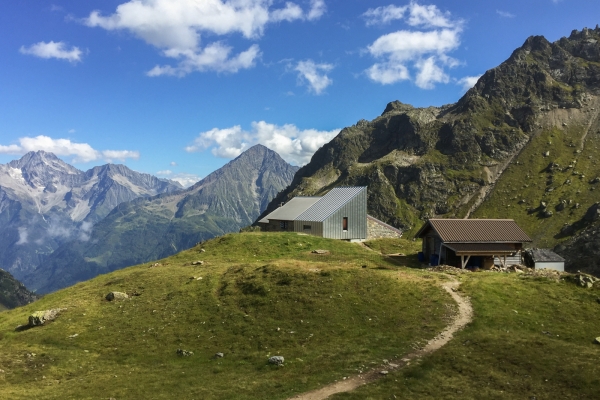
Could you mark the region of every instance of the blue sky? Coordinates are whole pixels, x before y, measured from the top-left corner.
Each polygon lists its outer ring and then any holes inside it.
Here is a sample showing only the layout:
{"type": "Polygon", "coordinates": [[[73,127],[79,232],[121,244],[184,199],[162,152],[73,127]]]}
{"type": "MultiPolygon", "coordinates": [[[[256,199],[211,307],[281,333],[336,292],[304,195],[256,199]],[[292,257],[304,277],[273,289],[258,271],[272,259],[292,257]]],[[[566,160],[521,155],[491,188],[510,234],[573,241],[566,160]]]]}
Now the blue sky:
{"type": "Polygon", "coordinates": [[[318,147],[332,139],[341,128],[379,115],[389,101],[398,100],[418,106],[439,105],[456,102],[479,75],[503,62],[530,35],[543,35],[552,42],[582,27],[595,27],[600,21],[600,2],[595,0],[457,1],[301,0],[89,0],[55,1],[33,0],[1,3],[0,11],[0,163],[5,163],[31,150],[48,150],[82,170],[108,162],[123,163],[133,169],[190,184],[213,171],[252,145],[260,142],[278,152],[290,163],[303,166],[318,147]]]}

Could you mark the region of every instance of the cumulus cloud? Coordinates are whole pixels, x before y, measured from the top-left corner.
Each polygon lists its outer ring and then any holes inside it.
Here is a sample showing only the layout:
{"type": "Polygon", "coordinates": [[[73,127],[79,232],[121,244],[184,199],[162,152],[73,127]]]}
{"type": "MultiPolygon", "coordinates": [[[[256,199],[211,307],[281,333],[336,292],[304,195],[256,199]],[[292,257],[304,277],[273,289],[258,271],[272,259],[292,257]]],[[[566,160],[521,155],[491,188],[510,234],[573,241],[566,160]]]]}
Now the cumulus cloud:
{"type": "Polygon", "coordinates": [[[515,15],[509,12],[500,10],[496,10],[496,13],[500,16],[504,18],[515,18],[515,15]]]}
{"type": "Polygon", "coordinates": [[[395,20],[401,20],[411,28],[397,31],[383,35],[367,47],[367,52],[379,61],[365,71],[367,76],[372,80],[381,84],[391,84],[406,80],[413,80],[416,85],[423,89],[433,89],[436,83],[447,83],[451,80],[444,69],[454,67],[460,63],[448,54],[459,47],[463,24],[461,20],[453,19],[450,13],[441,11],[434,5],[421,5],[413,1],[407,5],[403,6],[389,6],[370,9],[363,14],[367,25],[383,25],[395,20]]]}
{"type": "Polygon", "coordinates": [[[184,149],[189,152],[202,151],[208,149],[216,156],[226,158],[234,158],[250,147],[259,143],[271,149],[281,155],[288,162],[298,165],[303,165],[308,162],[316,150],[333,139],[341,130],[337,129],[329,131],[321,131],[313,129],[301,130],[291,123],[282,126],[268,123],[264,121],[258,122],[252,122],[250,131],[243,130],[239,125],[228,128],[220,129],[216,128],[202,133],[194,140],[193,144],[184,149]]]}
{"type": "Polygon", "coordinates": [[[0,145],[0,154],[7,154],[22,155],[28,152],[42,150],[53,153],[58,156],[74,156],[73,162],[88,162],[98,160],[104,160],[110,162],[114,160],[124,161],[129,158],[134,159],[139,159],[139,152],[127,150],[96,150],[86,143],[75,143],[68,139],[54,139],[47,136],[42,135],[34,137],[23,137],[18,139],[19,144],[4,145],[0,145]]]}
{"type": "Polygon", "coordinates": [[[474,86],[482,75],[478,75],[476,76],[467,76],[460,79],[456,81],[456,83],[462,86],[463,91],[465,91],[465,92],[474,86]]]}
{"type": "Polygon", "coordinates": [[[23,46],[19,49],[20,53],[47,59],[53,58],[65,60],[74,63],[81,61],[82,52],[79,48],[74,46],[68,49],[64,42],[57,42],[51,41],[49,42],[40,42],[27,47],[23,46]]]}
{"type": "Polygon", "coordinates": [[[305,12],[297,3],[287,2],[283,8],[273,8],[271,0],[131,0],[118,6],[113,14],[104,16],[98,11],[94,11],[82,21],[89,27],[98,27],[108,30],[125,30],[160,50],[164,56],[178,60],[178,65],[156,66],[148,72],[149,76],[171,75],[182,76],[194,71],[234,72],[252,67],[261,54],[258,45],[254,45],[236,55],[232,55],[232,48],[218,41],[202,46],[202,34],[209,36],[219,36],[238,34],[247,39],[256,39],[262,36],[267,25],[284,21],[313,20],[320,18],[326,10],[324,0],[311,0],[311,7],[305,12]]]}
{"type": "Polygon", "coordinates": [[[325,89],[333,83],[333,80],[327,76],[327,72],[331,71],[334,67],[333,65],[324,63],[320,64],[316,64],[314,61],[310,60],[301,61],[297,63],[294,69],[298,74],[298,78],[301,83],[308,85],[310,91],[318,95],[322,93],[325,89]]]}

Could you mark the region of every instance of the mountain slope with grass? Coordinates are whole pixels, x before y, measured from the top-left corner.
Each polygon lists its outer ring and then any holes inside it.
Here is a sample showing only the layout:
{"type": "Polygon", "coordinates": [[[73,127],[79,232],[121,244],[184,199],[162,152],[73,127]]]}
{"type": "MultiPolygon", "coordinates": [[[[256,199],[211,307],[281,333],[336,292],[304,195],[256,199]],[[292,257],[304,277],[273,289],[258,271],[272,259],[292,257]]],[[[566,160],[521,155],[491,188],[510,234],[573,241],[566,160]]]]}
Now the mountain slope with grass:
{"type": "Polygon", "coordinates": [[[486,72],[457,103],[440,107],[418,108],[396,101],[388,104],[381,116],[371,121],[360,120],[356,125],[343,129],[337,137],[317,151],[309,164],[300,169],[291,185],[271,202],[266,213],[296,195],[322,195],[336,185],[369,185],[368,213],[401,229],[409,236],[429,217],[463,217],[514,218],[534,240],[536,246],[554,246],[569,237],[559,234],[564,225],[576,222],[597,199],[594,191],[600,181],[599,150],[600,140],[600,32],[598,28],[578,30],[552,44],[540,35],[531,37],[502,64],[486,72]]]}
{"type": "Polygon", "coordinates": [[[24,280],[28,286],[43,294],[93,277],[97,275],[135,264],[165,257],[191,247],[197,242],[238,230],[251,224],[275,195],[290,183],[297,169],[286,162],[276,153],[261,145],[256,145],[191,187],[182,191],[121,203],[105,218],[94,226],[88,237],[64,244],[42,262],[38,268],[24,280]]]}
{"type": "Polygon", "coordinates": [[[438,279],[419,270],[399,269],[396,264],[359,245],[292,233],[271,234],[243,233],[215,238],[166,259],[113,272],[47,295],[35,303],[0,314],[0,370],[0,392],[12,399],[42,397],[46,399],[99,397],[142,398],[260,399],[265,397],[283,399],[295,394],[371,368],[374,364],[404,353],[441,331],[454,310],[448,294],[437,286],[438,279]],[[16,331],[14,326],[27,323],[28,315],[35,310],[64,308],[55,320],[42,326],[16,331]],[[128,300],[109,302],[104,298],[112,290],[131,294],[128,300]],[[284,367],[269,365],[268,357],[281,354],[285,359],[284,367]],[[192,356],[178,356],[177,349],[193,352],[192,356]],[[311,254],[314,249],[327,249],[329,254],[311,254]],[[204,265],[192,264],[200,259],[204,265]]]}
{"type": "Polygon", "coordinates": [[[593,341],[600,331],[599,287],[585,289],[563,280],[494,272],[464,273],[454,276],[406,266],[416,262],[417,243],[403,239],[366,242],[370,248],[407,254],[400,262],[357,244],[292,233],[236,233],[214,238],[168,258],[112,272],[47,295],[33,304],[0,313],[0,392],[8,398],[169,398],[248,399],[284,399],[371,371],[389,370],[388,374],[354,392],[337,395],[333,398],[381,399],[386,398],[563,398],[596,399],[600,394],[599,366],[600,346],[593,341]],[[475,319],[441,348],[399,369],[387,364],[424,346],[453,320],[457,305],[440,286],[450,280],[460,280],[459,294],[470,297],[475,319]],[[56,319],[41,326],[16,329],[33,311],[62,308],[56,319]],[[129,293],[129,299],[107,302],[106,294],[115,291],[129,293]],[[284,356],[284,367],[268,364],[269,356],[284,356]],[[329,250],[324,254],[311,253],[315,249],[329,250]]]}

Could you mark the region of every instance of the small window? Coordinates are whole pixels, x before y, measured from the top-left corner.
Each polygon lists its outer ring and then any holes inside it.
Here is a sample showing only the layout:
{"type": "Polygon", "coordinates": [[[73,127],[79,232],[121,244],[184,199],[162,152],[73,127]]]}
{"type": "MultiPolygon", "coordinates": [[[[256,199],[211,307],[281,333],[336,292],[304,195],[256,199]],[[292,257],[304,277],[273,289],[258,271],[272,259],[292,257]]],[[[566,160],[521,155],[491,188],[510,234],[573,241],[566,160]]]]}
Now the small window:
{"type": "Polygon", "coordinates": [[[303,225],[303,230],[311,230],[311,225],[303,225]]]}
{"type": "Polygon", "coordinates": [[[343,230],[346,231],[348,230],[348,217],[343,217],[343,230]]]}

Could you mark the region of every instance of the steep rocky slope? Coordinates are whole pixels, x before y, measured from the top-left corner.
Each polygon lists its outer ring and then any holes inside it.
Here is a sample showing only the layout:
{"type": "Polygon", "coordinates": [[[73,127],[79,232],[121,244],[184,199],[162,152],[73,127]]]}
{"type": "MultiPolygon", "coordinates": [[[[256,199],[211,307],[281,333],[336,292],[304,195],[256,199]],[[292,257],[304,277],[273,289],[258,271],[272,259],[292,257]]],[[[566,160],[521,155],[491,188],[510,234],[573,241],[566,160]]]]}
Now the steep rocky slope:
{"type": "Polygon", "coordinates": [[[168,256],[190,247],[200,241],[240,229],[251,224],[275,195],[289,185],[298,168],[288,164],[276,153],[261,145],[256,145],[229,163],[186,190],[122,203],[94,227],[88,241],[77,240],[64,244],[42,262],[39,268],[24,280],[27,285],[41,292],[49,292],[112,270],[168,256]]]}
{"type": "Polygon", "coordinates": [[[535,240],[536,245],[552,245],[565,238],[557,236],[563,225],[579,219],[594,200],[595,176],[600,174],[597,164],[600,139],[598,114],[600,110],[600,28],[573,31],[570,36],[551,43],[541,36],[530,37],[501,65],[486,72],[479,80],[457,103],[441,107],[418,108],[396,101],[388,104],[381,116],[371,121],[360,120],[356,125],[343,129],[337,137],[317,151],[310,162],[298,172],[290,187],[272,201],[266,212],[273,210],[279,203],[297,195],[321,194],[338,185],[369,185],[369,214],[411,233],[429,216],[462,217],[469,216],[515,218],[535,240]]]}
{"type": "Polygon", "coordinates": [[[62,161],[52,153],[38,151],[25,154],[22,158],[0,166],[0,266],[21,279],[37,266],[42,256],[50,253],[61,244],[76,237],[87,238],[92,225],[104,217],[119,203],[137,198],[183,189],[178,183],[135,172],[122,165],[104,165],[83,172],[62,161]]]}
{"type": "Polygon", "coordinates": [[[28,304],[34,301],[38,298],[35,294],[29,291],[22,283],[18,281],[9,273],[1,269],[0,270],[0,311],[17,307],[28,304]]]}

